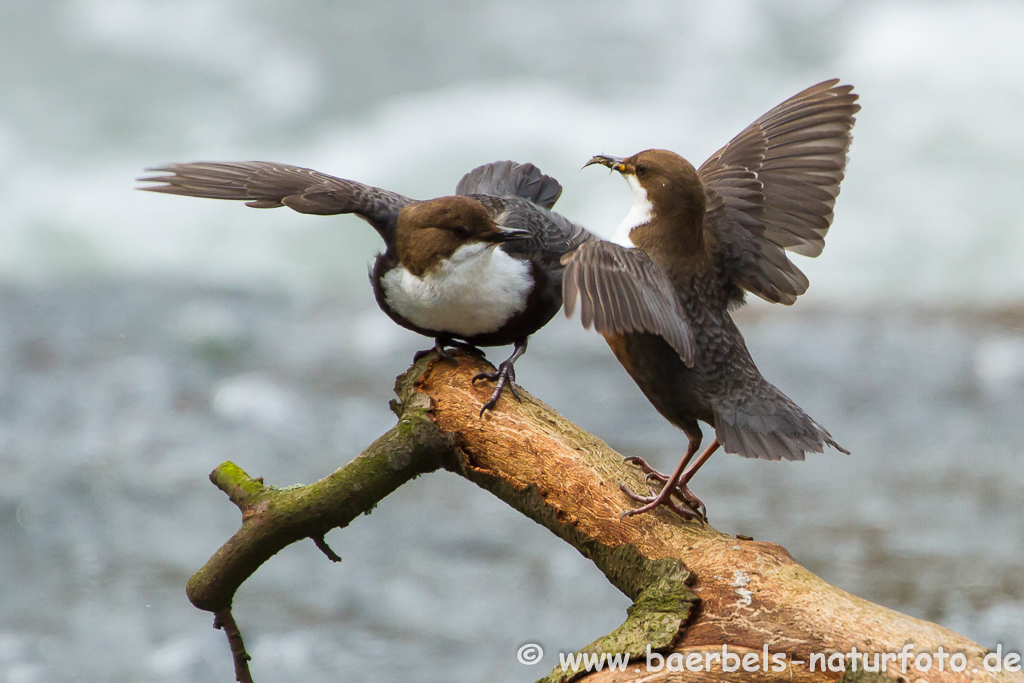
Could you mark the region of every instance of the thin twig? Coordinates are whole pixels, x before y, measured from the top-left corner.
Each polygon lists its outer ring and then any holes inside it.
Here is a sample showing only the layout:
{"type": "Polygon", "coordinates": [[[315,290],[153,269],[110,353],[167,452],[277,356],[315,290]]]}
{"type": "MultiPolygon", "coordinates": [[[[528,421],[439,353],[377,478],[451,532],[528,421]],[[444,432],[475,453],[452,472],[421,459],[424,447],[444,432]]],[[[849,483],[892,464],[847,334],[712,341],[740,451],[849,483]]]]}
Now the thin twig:
{"type": "Polygon", "coordinates": [[[249,668],[248,663],[251,659],[250,655],[246,652],[240,631],[229,607],[215,612],[213,627],[224,631],[228,640],[234,663],[236,682],[241,683],[254,683],[249,668]]]}
{"type": "Polygon", "coordinates": [[[342,558],[333,551],[328,545],[324,536],[311,536],[312,539],[319,550],[332,562],[341,562],[342,558]]]}

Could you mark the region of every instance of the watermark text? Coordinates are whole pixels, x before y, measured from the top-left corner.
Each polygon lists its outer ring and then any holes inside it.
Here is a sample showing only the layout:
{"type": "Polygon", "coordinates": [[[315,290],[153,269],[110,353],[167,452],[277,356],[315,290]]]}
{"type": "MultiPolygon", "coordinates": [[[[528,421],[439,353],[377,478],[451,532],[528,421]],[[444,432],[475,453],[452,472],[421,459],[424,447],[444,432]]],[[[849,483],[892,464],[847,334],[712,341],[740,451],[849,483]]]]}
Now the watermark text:
{"type": "MultiPolygon", "coordinates": [[[[628,653],[579,652],[570,654],[558,653],[561,671],[625,671],[632,665],[634,671],[705,672],[720,670],[724,672],[782,672],[792,665],[805,666],[812,672],[841,673],[847,671],[922,673],[932,671],[961,673],[971,665],[965,653],[946,650],[941,646],[933,650],[919,650],[909,642],[898,652],[865,652],[853,647],[847,652],[811,653],[806,659],[795,659],[786,653],[770,651],[766,644],[761,651],[744,650],[735,652],[724,644],[721,649],[664,654],[652,651],[649,644],[645,654],[632,659],[628,653]]],[[[981,666],[990,673],[1022,671],[1021,654],[1014,652],[1004,654],[1002,644],[982,659],[981,666]]],[[[543,647],[534,643],[527,643],[518,649],[517,658],[523,664],[532,665],[540,662],[544,654],[543,647]]],[[[974,665],[972,672],[980,670],[974,665]]]]}

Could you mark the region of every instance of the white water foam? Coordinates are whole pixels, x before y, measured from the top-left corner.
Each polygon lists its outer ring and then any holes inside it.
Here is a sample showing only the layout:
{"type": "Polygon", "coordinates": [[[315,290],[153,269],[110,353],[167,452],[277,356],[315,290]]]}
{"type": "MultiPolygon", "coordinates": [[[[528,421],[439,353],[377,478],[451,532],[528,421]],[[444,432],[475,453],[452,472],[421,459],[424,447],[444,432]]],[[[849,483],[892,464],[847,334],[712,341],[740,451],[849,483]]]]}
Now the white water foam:
{"type": "Polygon", "coordinates": [[[760,18],[732,3],[683,13],[670,5],[638,14],[621,7],[613,18],[586,20],[568,37],[546,33],[544,20],[557,21],[559,9],[538,7],[536,21],[495,23],[502,6],[487,4],[455,28],[484,51],[476,64],[443,52],[418,61],[384,44],[378,73],[367,63],[361,70],[381,82],[374,97],[334,63],[327,38],[290,25],[272,32],[270,7],[234,23],[220,44],[214,35],[237,18],[236,3],[194,4],[189,21],[208,28],[187,39],[181,22],[167,21],[157,4],[133,0],[83,0],[72,5],[61,33],[90,60],[121,71],[123,82],[90,91],[46,77],[45,67],[23,84],[43,101],[60,104],[64,87],[80,109],[35,118],[16,111],[0,123],[0,279],[42,280],[68,274],[149,273],[238,284],[271,283],[318,288],[352,278],[361,279],[380,241],[361,221],[252,211],[235,204],[130,193],[131,181],[145,165],[211,158],[264,158],[305,165],[424,198],[450,193],[461,174],[482,162],[503,158],[533,161],[565,185],[560,211],[607,237],[630,206],[629,190],[621,179],[581,165],[595,153],[626,155],[654,145],[672,149],[698,163],[762,112],[804,86],[835,74],[856,85],[863,98],[851,158],[827,248],[819,259],[794,258],[811,279],[809,301],[996,305],[1024,299],[1024,175],[1024,138],[1017,120],[1024,93],[1024,9],[998,2],[932,4],[911,2],[762,9],[760,18]],[[175,101],[168,90],[134,101],[135,91],[159,78],[180,78],[195,77],[190,99],[175,101]],[[124,94],[134,106],[121,114],[135,137],[111,137],[101,111],[114,94],[124,94]],[[82,148],[77,152],[53,116],[77,126],[82,148]],[[473,78],[430,76],[437,60],[452,74],[466,68],[473,78]],[[613,27],[620,32],[615,43],[599,37],[613,27]],[[593,44],[610,44],[608,54],[593,55],[593,44]],[[131,66],[141,60],[153,71],[145,74],[131,66]]]}

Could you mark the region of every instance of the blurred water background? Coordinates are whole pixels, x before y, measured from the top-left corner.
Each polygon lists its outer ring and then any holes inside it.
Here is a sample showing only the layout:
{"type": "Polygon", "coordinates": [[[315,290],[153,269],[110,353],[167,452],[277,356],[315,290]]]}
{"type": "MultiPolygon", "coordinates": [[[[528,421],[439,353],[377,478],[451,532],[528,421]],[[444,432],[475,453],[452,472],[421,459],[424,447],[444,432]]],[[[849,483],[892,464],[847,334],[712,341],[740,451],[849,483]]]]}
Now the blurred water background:
{"type": "MultiPolygon", "coordinates": [[[[851,450],[783,464],[714,457],[695,482],[718,529],[782,543],[807,567],[855,594],[949,626],[992,648],[1024,649],[1024,202],[1024,42],[1024,5],[1007,1],[597,2],[337,2],[246,0],[0,0],[0,589],[0,681],[228,681],[233,677],[224,637],[184,598],[184,581],[237,528],[237,511],[205,478],[225,458],[277,485],[314,481],[341,465],[394,423],[387,407],[393,379],[428,342],[391,324],[374,306],[365,275],[378,239],[358,218],[323,218],[131,191],[143,167],[172,161],[263,159],[303,165],[424,198],[450,193],[463,171],[495,159],[531,160],[566,186],[560,212],[607,235],[630,205],[625,182],[582,164],[594,153],[626,155],[651,146],[672,148],[698,163],[760,114],[805,86],[836,75],[856,85],[863,98],[848,173],[823,257],[799,260],[813,286],[793,309],[753,304],[737,316],[761,369],[851,450]]],[[[235,606],[260,680],[529,681],[621,621],[628,602],[576,551],[453,474],[436,473],[405,487],[349,528],[328,537],[345,562],[332,566],[308,543],[287,548],[245,585],[235,606]],[[518,664],[515,649],[529,641],[545,646],[543,667],[518,664]]],[[[684,438],[653,411],[596,336],[561,318],[535,336],[517,371],[523,386],[620,450],[670,468],[682,450],[684,438]]]]}

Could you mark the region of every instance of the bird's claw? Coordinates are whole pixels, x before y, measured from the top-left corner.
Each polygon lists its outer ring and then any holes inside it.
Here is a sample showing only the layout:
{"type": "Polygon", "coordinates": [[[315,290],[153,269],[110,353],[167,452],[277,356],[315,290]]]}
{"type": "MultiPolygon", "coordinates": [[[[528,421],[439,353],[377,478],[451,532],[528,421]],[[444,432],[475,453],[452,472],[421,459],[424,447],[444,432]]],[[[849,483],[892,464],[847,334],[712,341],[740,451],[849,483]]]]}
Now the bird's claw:
{"type": "Polygon", "coordinates": [[[483,352],[475,346],[460,341],[448,339],[436,339],[433,347],[419,351],[414,354],[414,363],[420,360],[431,353],[437,353],[441,359],[451,362],[457,362],[456,358],[447,351],[446,347],[458,348],[467,353],[478,358],[484,358],[485,356],[483,352]]]}
{"type": "MultiPolygon", "coordinates": [[[[668,482],[669,477],[655,469],[639,456],[631,456],[624,459],[626,462],[637,466],[646,473],[645,482],[653,487],[650,482],[655,481],[663,486],[668,482]]],[[[707,520],[705,504],[687,487],[677,485],[672,493],[678,496],[684,500],[688,507],[697,512],[703,520],[707,520]]],[[[652,502],[653,498],[640,501],[647,503],[652,502]]]]}
{"type": "MultiPolygon", "coordinates": [[[[632,516],[649,512],[662,505],[684,519],[689,520],[698,519],[705,522],[707,521],[706,515],[700,510],[692,509],[688,502],[685,508],[672,500],[672,493],[667,493],[664,488],[656,496],[642,496],[629,489],[625,484],[620,484],[620,490],[634,501],[645,503],[641,507],[625,511],[620,516],[620,520],[632,516]]],[[[698,507],[702,509],[704,505],[698,507]]]]}
{"type": "Polygon", "coordinates": [[[521,402],[521,398],[518,392],[515,382],[515,374],[513,364],[507,361],[500,364],[497,372],[492,373],[482,372],[473,377],[473,382],[484,379],[497,382],[496,386],[489,399],[485,402],[480,411],[481,418],[487,410],[493,410],[504,389],[507,387],[512,393],[516,400],[521,402]]]}
{"type": "Polygon", "coordinates": [[[679,492],[686,503],[688,508],[697,512],[701,520],[706,523],[708,520],[705,504],[686,486],[680,487],[677,486],[677,492],[679,492]]]}
{"type": "Polygon", "coordinates": [[[638,456],[631,456],[624,458],[624,462],[638,466],[641,469],[647,474],[648,478],[653,478],[663,483],[668,482],[668,477],[651,466],[642,458],[638,456]]]}
{"type": "Polygon", "coordinates": [[[622,513],[621,518],[643,513],[663,505],[685,519],[698,519],[707,523],[706,505],[685,485],[676,485],[670,491],[664,487],[669,478],[652,467],[641,458],[636,456],[630,456],[625,461],[638,466],[646,473],[645,480],[655,494],[651,496],[643,496],[634,492],[624,484],[620,485],[620,490],[633,500],[645,504],[641,507],[622,513]],[[682,507],[672,500],[673,495],[678,496],[684,503],[686,507],[682,507]],[[652,480],[662,485],[658,490],[652,480]]]}
{"type": "Polygon", "coordinates": [[[651,472],[646,474],[645,480],[649,485],[651,481],[655,481],[664,486],[667,482],[668,478],[664,475],[658,472],[651,472]]]}
{"type": "Polygon", "coordinates": [[[437,341],[434,346],[428,349],[417,351],[414,355],[413,359],[414,363],[418,362],[432,353],[437,353],[442,360],[452,361],[456,360],[445,350],[443,343],[437,341]]]}
{"type": "Polygon", "coordinates": [[[486,358],[485,353],[477,347],[468,343],[456,340],[452,340],[447,343],[447,345],[463,350],[466,353],[477,358],[484,359],[486,358]]]}

